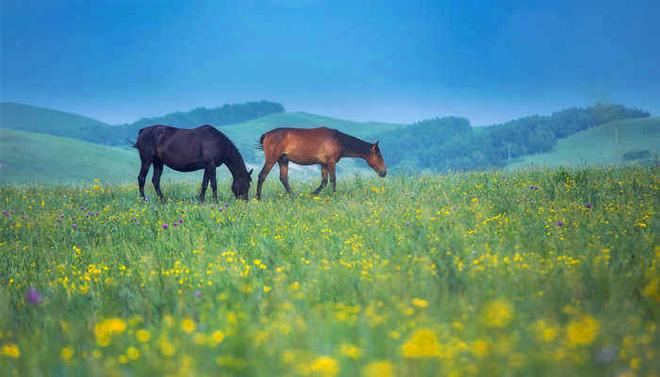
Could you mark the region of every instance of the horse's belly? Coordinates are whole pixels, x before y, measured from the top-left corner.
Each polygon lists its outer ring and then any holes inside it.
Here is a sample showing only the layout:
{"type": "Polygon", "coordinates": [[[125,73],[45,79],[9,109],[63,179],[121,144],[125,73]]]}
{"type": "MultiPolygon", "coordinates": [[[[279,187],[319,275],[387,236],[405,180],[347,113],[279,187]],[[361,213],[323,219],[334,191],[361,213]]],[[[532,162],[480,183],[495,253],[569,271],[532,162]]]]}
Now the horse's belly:
{"type": "Polygon", "coordinates": [[[297,153],[294,151],[285,154],[290,161],[300,165],[326,164],[329,160],[328,156],[324,154],[315,154],[311,155],[302,153],[297,153]]]}
{"type": "Polygon", "coordinates": [[[205,164],[197,162],[189,163],[179,163],[172,161],[163,161],[164,164],[170,168],[177,171],[182,172],[190,172],[199,170],[205,168],[205,164]]]}

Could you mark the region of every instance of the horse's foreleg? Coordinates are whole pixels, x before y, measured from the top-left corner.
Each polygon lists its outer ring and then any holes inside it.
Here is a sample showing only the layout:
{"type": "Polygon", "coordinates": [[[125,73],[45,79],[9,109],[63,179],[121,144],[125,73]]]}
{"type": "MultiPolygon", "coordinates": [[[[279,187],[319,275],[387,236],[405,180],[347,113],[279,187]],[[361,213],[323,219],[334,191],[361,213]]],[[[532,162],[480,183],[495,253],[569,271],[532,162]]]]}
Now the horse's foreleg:
{"type": "Polygon", "coordinates": [[[200,191],[199,198],[200,202],[204,202],[205,198],[205,192],[208,186],[209,180],[210,179],[209,175],[209,170],[205,168],[202,183],[200,191]]]}
{"type": "Polygon", "coordinates": [[[287,192],[290,196],[294,196],[293,195],[292,191],[288,182],[288,160],[286,157],[282,157],[278,161],[280,173],[280,180],[281,182],[284,186],[287,192]]]}
{"type": "Polygon", "coordinates": [[[161,200],[163,200],[163,196],[162,192],[160,188],[160,180],[163,170],[163,162],[159,161],[154,161],[154,170],[152,178],[152,183],[155,189],[157,194],[161,200]]]}
{"type": "Polygon", "coordinates": [[[328,163],[328,167],[330,178],[330,182],[332,186],[333,193],[337,192],[336,191],[336,166],[334,161],[332,161],[328,163]]]}
{"type": "Polygon", "coordinates": [[[328,169],[327,165],[321,165],[322,180],[321,181],[320,185],[317,189],[312,192],[312,195],[318,195],[322,189],[323,190],[326,186],[328,181],[328,169]]]}
{"type": "Polygon", "coordinates": [[[257,199],[260,200],[261,198],[262,186],[267,176],[274,165],[275,161],[269,161],[267,159],[258,177],[257,193],[256,194],[257,199]]]}
{"type": "Polygon", "coordinates": [[[139,190],[140,198],[144,199],[145,198],[144,189],[145,184],[147,175],[151,164],[151,162],[143,161],[142,160],[141,167],[138,177],[139,190]]]}

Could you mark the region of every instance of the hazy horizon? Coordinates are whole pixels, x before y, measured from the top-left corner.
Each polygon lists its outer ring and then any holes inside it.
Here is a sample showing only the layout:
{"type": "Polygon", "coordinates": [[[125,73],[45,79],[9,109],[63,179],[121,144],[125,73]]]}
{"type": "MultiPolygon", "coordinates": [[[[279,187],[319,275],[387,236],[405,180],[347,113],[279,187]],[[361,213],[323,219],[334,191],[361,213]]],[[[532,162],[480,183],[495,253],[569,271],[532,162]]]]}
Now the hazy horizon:
{"type": "Polygon", "coordinates": [[[660,114],[660,50],[654,47],[654,35],[660,35],[660,8],[649,1],[636,1],[634,5],[611,2],[500,2],[498,6],[485,7],[478,2],[447,2],[429,1],[368,3],[309,1],[159,3],[105,2],[78,2],[2,1],[0,100],[45,107],[88,116],[114,125],[199,107],[216,107],[228,103],[267,100],[282,103],[288,111],[302,111],[351,120],[408,123],[436,116],[462,116],[476,126],[493,124],[532,114],[546,114],[560,109],[602,102],[620,103],[660,114]]]}

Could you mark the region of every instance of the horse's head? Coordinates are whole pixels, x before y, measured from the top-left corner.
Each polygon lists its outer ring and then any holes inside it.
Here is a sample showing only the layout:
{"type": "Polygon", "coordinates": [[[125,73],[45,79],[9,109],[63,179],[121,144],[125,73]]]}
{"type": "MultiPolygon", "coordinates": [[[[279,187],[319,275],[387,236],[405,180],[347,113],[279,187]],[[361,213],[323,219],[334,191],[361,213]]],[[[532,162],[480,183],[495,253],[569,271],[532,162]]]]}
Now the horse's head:
{"type": "Polygon", "coordinates": [[[387,173],[387,169],[385,163],[383,159],[378,145],[378,140],[370,146],[370,151],[368,155],[366,160],[368,164],[373,170],[377,172],[380,177],[385,177],[387,173]]]}
{"type": "Polygon", "coordinates": [[[244,200],[248,200],[248,195],[251,183],[251,175],[254,169],[251,169],[248,173],[247,170],[244,174],[237,178],[234,178],[231,189],[237,199],[244,200]]]}

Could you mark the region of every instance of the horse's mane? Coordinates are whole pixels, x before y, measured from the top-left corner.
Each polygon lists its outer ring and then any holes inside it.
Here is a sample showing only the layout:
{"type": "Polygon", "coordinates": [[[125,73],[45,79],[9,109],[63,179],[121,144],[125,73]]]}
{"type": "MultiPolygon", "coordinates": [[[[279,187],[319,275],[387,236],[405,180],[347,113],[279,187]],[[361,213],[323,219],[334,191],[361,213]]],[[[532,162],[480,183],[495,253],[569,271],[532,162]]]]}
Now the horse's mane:
{"type": "Polygon", "coordinates": [[[337,130],[334,130],[335,135],[342,146],[348,151],[361,154],[367,154],[370,152],[371,144],[356,137],[349,135],[337,130]]]}

